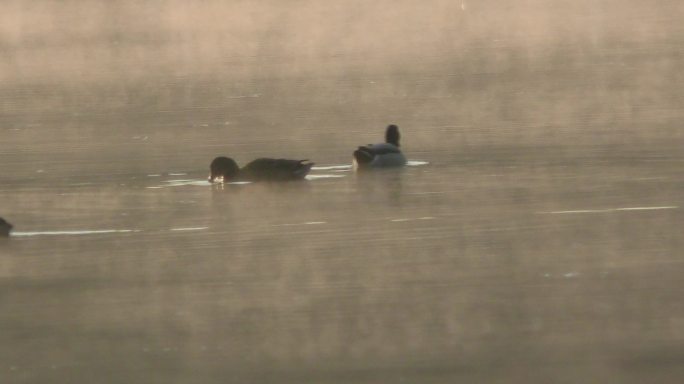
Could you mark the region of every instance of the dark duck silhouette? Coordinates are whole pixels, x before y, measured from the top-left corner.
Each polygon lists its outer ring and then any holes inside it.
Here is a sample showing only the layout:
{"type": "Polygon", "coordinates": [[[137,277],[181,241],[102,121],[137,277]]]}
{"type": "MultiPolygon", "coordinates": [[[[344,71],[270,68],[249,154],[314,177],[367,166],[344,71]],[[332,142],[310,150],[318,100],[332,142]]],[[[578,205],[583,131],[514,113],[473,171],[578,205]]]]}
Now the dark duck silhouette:
{"type": "Polygon", "coordinates": [[[250,162],[241,169],[233,159],[221,156],[214,159],[211,163],[209,180],[210,182],[219,181],[225,182],[234,181],[284,181],[301,180],[309,173],[314,163],[307,160],[296,160],[264,158],[259,158],[250,162]]]}
{"type": "Polygon", "coordinates": [[[385,138],[385,143],[371,144],[359,147],[353,154],[355,168],[397,167],[406,165],[407,159],[402,153],[399,147],[400,135],[398,127],[393,124],[386,127],[385,138]]]}
{"type": "Polygon", "coordinates": [[[9,222],[0,217],[0,237],[8,237],[13,227],[9,222]]]}

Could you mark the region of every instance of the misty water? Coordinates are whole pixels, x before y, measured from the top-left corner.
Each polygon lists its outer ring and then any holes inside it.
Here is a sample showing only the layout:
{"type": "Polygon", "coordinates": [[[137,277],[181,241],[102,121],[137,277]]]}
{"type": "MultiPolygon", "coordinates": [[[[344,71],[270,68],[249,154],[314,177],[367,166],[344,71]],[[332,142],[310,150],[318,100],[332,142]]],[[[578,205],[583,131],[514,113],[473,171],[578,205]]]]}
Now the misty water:
{"type": "Polygon", "coordinates": [[[0,6],[0,44],[5,56],[0,65],[0,215],[16,226],[10,239],[0,239],[0,383],[482,383],[679,382],[684,378],[684,331],[683,278],[684,170],[682,8],[674,2],[599,1],[459,2],[295,2],[286,7],[274,0],[256,4],[243,1],[187,3],[9,1],[0,6]],[[317,165],[302,182],[209,184],[209,162],[218,155],[232,156],[240,165],[260,156],[313,160],[317,165]],[[387,123],[400,125],[403,151],[412,162],[406,168],[357,173],[351,167],[351,153],[359,145],[380,141],[387,123]]]}

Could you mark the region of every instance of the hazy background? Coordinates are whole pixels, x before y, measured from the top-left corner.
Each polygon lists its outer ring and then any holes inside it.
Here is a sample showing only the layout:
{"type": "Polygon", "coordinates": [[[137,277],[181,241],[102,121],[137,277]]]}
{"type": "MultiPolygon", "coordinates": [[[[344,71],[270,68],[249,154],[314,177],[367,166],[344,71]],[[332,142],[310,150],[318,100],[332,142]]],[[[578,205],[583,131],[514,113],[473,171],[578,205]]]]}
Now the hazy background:
{"type": "MultiPolygon", "coordinates": [[[[414,149],[463,151],[481,145],[611,145],[639,147],[681,141],[682,69],[683,4],[673,1],[539,1],[334,1],[206,1],[191,3],[183,1],[3,1],[0,16],[0,81],[3,142],[20,148],[22,164],[34,158],[97,162],[91,151],[116,156],[122,152],[111,145],[127,144],[127,155],[139,157],[141,167],[165,164],[200,166],[206,158],[240,141],[259,142],[265,153],[284,152],[307,155],[313,147],[330,147],[328,162],[348,155],[350,146],[376,139],[390,120],[405,125],[414,149]],[[184,141],[185,157],[177,156],[177,141],[184,141]],[[279,144],[284,137],[292,142],[285,149],[279,144]],[[151,139],[141,144],[135,136],[151,139]],[[276,139],[271,130],[283,133],[276,139]]],[[[16,157],[3,151],[1,159],[17,170],[16,157]]]]}
{"type": "Polygon", "coordinates": [[[347,383],[412,382],[681,382],[684,377],[684,310],[682,292],[684,129],[684,3],[677,1],[590,0],[160,1],[89,1],[3,0],[0,4],[0,215],[16,225],[17,236],[0,242],[0,382],[222,383],[303,382],[347,383]],[[202,183],[212,157],[227,154],[242,164],[258,156],[306,158],[339,168],[314,170],[317,178],[300,184],[211,187],[202,183]],[[356,175],[345,168],[356,145],[379,141],[388,122],[400,125],[408,158],[431,163],[397,172],[356,175]],[[85,231],[79,235],[54,231],[85,231]]]}

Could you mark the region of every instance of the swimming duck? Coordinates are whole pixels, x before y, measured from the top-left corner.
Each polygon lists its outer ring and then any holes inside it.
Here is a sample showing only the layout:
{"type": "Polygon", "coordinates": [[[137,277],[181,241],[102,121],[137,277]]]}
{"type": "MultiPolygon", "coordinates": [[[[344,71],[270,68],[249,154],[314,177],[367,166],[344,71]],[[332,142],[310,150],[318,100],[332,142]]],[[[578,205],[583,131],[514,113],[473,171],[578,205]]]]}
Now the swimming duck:
{"type": "Polygon", "coordinates": [[[2,218],[0,216],[0,237],[8,237],[11,230],[12,230],[13,226],[8,222],[2,218]]]}
{"type": "Polygon", "coordinates": [[[406,157],[401,153],[399,141],[400,139],[399,128],[393,124],[386,127],[385,138],[385,143],[374,144],[370,144],[360,147],[353,153],[355,168],[383,167],[396,167],[406,165],[407,161],[406,157]]]}
{"type": "Polygon", "coordinates": [[[259,158],[240,168],[234,160],[230,158],[221,156],[214,159],[211,163],[209,181],[213,182],[218,179],[225,182],[230,181],[286,181],[303,179],[309,172],[314,164],[307,160],[296,160],[263,158],[259,158]]]}

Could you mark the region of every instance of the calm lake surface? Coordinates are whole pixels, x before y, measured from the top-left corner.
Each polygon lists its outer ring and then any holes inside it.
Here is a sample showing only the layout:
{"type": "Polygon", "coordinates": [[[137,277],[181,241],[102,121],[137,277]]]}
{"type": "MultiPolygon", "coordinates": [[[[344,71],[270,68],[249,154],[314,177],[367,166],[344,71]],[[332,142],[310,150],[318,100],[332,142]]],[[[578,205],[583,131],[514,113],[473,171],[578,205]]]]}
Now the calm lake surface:
{"type": "MultiPolygon", "coordinates": [[[[380,49],[382,42],[344,44],[331,53],[291,29],[308,14],[295,13],[267,33],[251,24],[240,31],[260,31],[259,41],[297,42],[289,56],[276,43],[245,55],[211,44],[227,31],[194,26],[224,6],[210,2],[188,12],[180,26],[129,21],[136,29],[108,25],[68,28],[76,2],[53,17],[47,1],[35,9],[10,8],[19,19],[34,15],[53,20],[61,38],[51,37],[47,26],[32,35],[21,26],[0,35],[11,60],[3,63],[0,93],[0,215],[16,225],[12,238],[0,240],[0,383],[609,383],[682,382],[684,375],[684,168],[683,39],[680,5],[647,10],[629,2],[609,24],[614,2],[605,0],[593,11],[561,2],[562,18],[553,7],[502,11],[487,2],[480,8],[458,4],[450,12],[473,12],[472,19],[445,20],[417,12],[418,22],[439,21],[436,29],[388,49],[408,49],[402,60],[380,49]],[[217,155],[231,155],[240,165],[260,156],[310,159],[317,164],[307,181],[281,184],[207,184],[208,164],[217,155]],[[350,168],[351,153],[358,145],[380,141],[387,123],[400,125],[404,152],[414,162],[404,169],[357,173],[350,168]],[[534,9],[549,23],[512,33],[503,27],[527,25],[518,12],[534,9]],[[442,35],[455,39],[462,27],[468,34],[445,51],[445,43],[423,44],[442,35]],[[571,31],[548,36],[556,24],[571,31]],[[187,37],[203,46],[188,48],[187,37]]],[[[281,6],[267,1],[252,16],[255,24],[281,6]]],[[[334,39],[340,22],[336,19],[313,35],[334,39]]],[[[122,17],[138,13],[123,6],[112,8],[122,17]]],[[[164,8],[178,18],[186,14],[175,5],[164,8]]],[[[404,30],[379,28],[384,37],[404,30]]]]}

